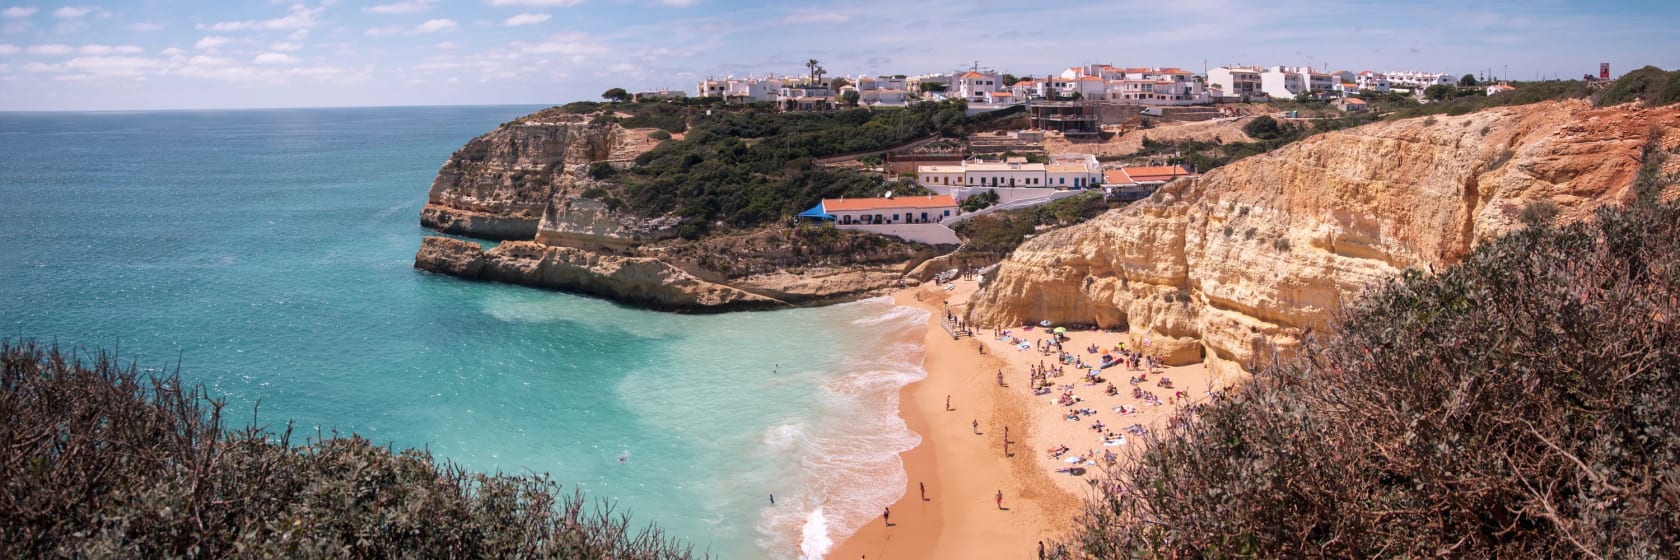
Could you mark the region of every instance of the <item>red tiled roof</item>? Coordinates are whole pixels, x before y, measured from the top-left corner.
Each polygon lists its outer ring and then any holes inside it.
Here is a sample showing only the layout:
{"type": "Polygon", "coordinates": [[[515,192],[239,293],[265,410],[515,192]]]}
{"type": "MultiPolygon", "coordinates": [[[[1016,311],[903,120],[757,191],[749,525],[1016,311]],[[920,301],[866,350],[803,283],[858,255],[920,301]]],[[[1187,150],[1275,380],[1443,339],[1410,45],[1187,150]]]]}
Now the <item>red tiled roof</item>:
{"type": "Polygon", "coordinates": [[[1184,70],[1177,68],[1166,68],[1158,71],[1160,73],[1166,74],[1183,75],[1193,75],[1193,73],[1189,71],[1184,70]]]}
{"type": "Polygon", "coordinates": [[[1104,181],[1108,184],[1131,184],[1136,182],[1122,169],[1104,170],[1104,181]]]}
{"type": "Polygon", "coordinates": [[[1103,78],[1096,76],[1085,76],[1077,79],[1083,81],[1101,81],[1103,78]]]}
{"type": "Polygon", "coordinates": [[[963,74],[958,77],[960,79],[985,78],[990,76],[971,71],[963,74]]]}
{"type": "Polygon", "coordinates": [[[830,199],[823,199],[822,206],[825,212],[883,210],[909,208],[945,208],[958,206],[955,201],[950,195],[928,195],[926,196],[910,196],[890,198],[830,199]]]}
{"type": "Polygon", "coordinates": [[[1355,104],[1362,105],[1367,104],[1364,100],[1357,98],[1346,98],[1343,103],[1350,104],[1355,104]]]}
{"type": "Polygon", "coordinates": [[[1192,175],[1188,169],[1180,165],[1171,166],[1149,166],[1129,167],[1124,169],[1127,175],[1139,182],[1162,181],[1178,177],[1192,175]]]}

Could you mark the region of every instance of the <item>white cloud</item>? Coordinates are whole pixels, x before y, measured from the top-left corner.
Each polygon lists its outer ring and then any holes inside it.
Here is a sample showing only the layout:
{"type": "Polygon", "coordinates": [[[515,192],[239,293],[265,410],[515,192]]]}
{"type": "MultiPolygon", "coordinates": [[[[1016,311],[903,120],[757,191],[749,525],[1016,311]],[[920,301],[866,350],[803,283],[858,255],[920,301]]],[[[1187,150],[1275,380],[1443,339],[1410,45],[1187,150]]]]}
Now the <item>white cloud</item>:
{"type": "Polygon", "coordinates": [[[295,31],[288,36],[288,40],[293,41],[300,41],[308,37],[310,33],[310,29],[300,29],[295,31]]]}
{"type": "Polygon", "coordinates": [[[165,28],[161,24],[146,22],[139,22],[128,25],[127,28],[133,31],[144,32],[148,32],[159,31],[165,28]]]}
{"type": "Polygon", "coordinates": [[[62,19],[68,19],[79,18],[92,12],[93,8],[83,7],[76,7],[66,6],[58,9],[53,12],[53,16],[62,19]]]}
{"type": "Polygon", "coordinates": [[[253,59],[253,62],[257,64],[282,65],[294,65],[302,61],[301,59],[290,55],[270,52],[260,54],[253,59]]]}
{"type": "Polygon", "coordinates": [[[389,26],[366,29],[365,34],[369,36],[416,35],[448,31],[458,31],[460,27],[457,22],[447,19],[432,19],[411,28],[402,26],[389,26]]]}
{"type": "Polygon", "coordinates": [[[22,51],[22,48],[9,44],[0,44],[0,55],[9,55],[16,54],[22,51]]]}
{"type": "Polygon", "coordinates": [[[433,48],[442,49],[454,49],[460,47],[459,43],[452,41],[444,41],[435,44],[433,48]]]}
{"type": "Polygon", "coordinates": [[[64,64],[49,64],[33,62],[24,65],[23,69],[34,72],[57,73],[66,71],[64,64]]]}
{"type": "Polygon", "coordinates": [[[493,6],[515,6],[538,7],[568,7],[580,4],[585,0],[488,0],[487,3],[493,6]]]}
{"type": "Polygon", "coordinates": [[[233,63],[231,58],[202,55],[197,55],[192,57],[188,61],[188,65],[201,66],[208,66],[227,65],[233,63]]]}
{"type": "Polygon", "coordinates": [[[689,7],[696,3],[697,0],[660,0],[660,3],[668,6],[679,7],[689,7]]]}
{"type": "Polygon", "coordinates": [[[15,19],[28,18],[38,12],[38,8],[21,6],[12,6],[0,11],[0,16],[10,19],[15,19]]]}
{"type": "Polygon", "coordinates": [[[429,33],[459,30],[459,24],[453,20],[447,19],[433,19],[425,22],[416,27],[414,31],[417,33],[429,33]]]}
{"type": "Polygon", "coordinates": [[[523,43],[515,43],[521,52],[532,54],[549,54],[572,55],[594,54],[606,51],[599,41],[583,33],[558,33],[546,37],[543,42],[533,44],[523,43]]]}
{"type": "Polygon", "coordinates": [[[270,50],[285,52],[294,52],[302,49],[302,45],[294,42],[280,42],[272,45],[270,50]]]}
{"type": "Polygon", "coordinates": [[[314,27],[319,24],[318,17],[327,8],[325,4],[310,8],[299,4],[291,6],[289,14],[278,18],[263,20],[252,20],[219,22],[207,25],[199,24],[198,29],[217,31],[252,30],[270,30],[303,29],[314,27]]]}
{"type": "Polygon", "coordinates": [[[522,13],[509,18],[504,22],[508,26],[532,25],[545,22],[551,19],[550,14],[528,13],[522,13]]]}
{"type": "Polygon", "coordinates": [[[52,56],[59,56],[72,54],[75,50],[67,45],[57,44],[47,44],[45,45],[34,45],[27,48],[27,52],[30,54],[52,56]]]}
{"type": "Polygon", "coordinates": [[[362,11],[367,13],[384,14],[404,14],[424,12],[430,9],[430,5],[436,0],[406,0],[397,2],[372,6],[363,8],[362,11]]]}
{"type": "Polygon", "coordinates": [[[94,55],[99,56],[115,54],[139,54],[145,51],[139,46],[130,45],[112,46],[96,44],[90,44],[81,46],[78,53],[85,55],[94,55]]]}
{"type": "Polygon", "coordinates": [[[837,24],[847,22],[851,20],[851,16],[844,14],[829,12],[812,12],[808,11],[788,15],[783,20],[784,23],[793,24],[837,24]]]}
{"type": "Polygon", "coordinates": [[[160,53],[169,56],[174,56],[184,54],[182,53],[186,52],[181,49],[174,47],[170,47],[160,51],[160,53]]]}
{"type": "Polygon", "coordinates": [[[205,36],[194,44],[195,48],[205,50],[214,49],[228,44],[232,41],[225,37],[219,36],[205,36]]]}
{"type": "Polygon", "coordinates": [[[152,71],[161,70],[167,66],[167,62],[163,60],[143,57],[123,56],[95,56],[93,57],[77,57],[66,62],[64,66],[68,69],[96,76],[109,77],[137,77],[152,71]]]}

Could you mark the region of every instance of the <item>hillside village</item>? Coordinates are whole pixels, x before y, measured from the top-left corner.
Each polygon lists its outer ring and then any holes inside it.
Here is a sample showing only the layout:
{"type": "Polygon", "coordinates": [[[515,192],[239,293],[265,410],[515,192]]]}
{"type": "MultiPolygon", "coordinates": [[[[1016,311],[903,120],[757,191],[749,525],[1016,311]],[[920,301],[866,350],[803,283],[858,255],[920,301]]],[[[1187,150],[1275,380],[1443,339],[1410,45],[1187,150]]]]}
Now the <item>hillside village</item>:
{"type": "MultiPolygon", "coordinates": [[[[1472,87],[1445,73],[1409,71],[1328,71],[1306,66],[1223,66],[1207,70],[1205,75],[1174,67],[1123,67],[1106,64],[1075,66],[1044,76],[1018,76],[978,66],[946,73],[915,75],[866,75],[829,77],[818,61],[809,60],[806,75],[709,78],[697,82],[692,95],[733,104],[768,103],[783,111],[834,111],[852,107],[891,108],[926,101],[961,100],[970,114],[1019,112],[1026,117],[1010,120],[1018,126],[970,136],[961,150],[933,150],[911,147],[883,152],[882,175],[912,180],[935,196],[869,201],[829,199],[799,215],[802,219],[831,221],[839,227],[869,231],[937,245],[958,242],[951,227],[985,206],[989,211],[1024,208],[1099,189],[1111,203],[1142,199],[1167,182],[1206,171],[1181,163],[1118,157],[1103,141],[1139,129],[1210,121],[1213,143],[1247,138],[1234,130],[1243,122],[1269,110],[1270,101],[1322,102],[1342,113],[1356,114],[1371,111],[1363,97],[1402,95],[1425,99],[1424,92],[1435,86],[1472,87]]],[[[687,91],[658,90],[633,94],[636,100],[687,98],[687,91]]],[[[1515,89],[1502,82],[1486,84],[1486,95],[1515,89]]]]}

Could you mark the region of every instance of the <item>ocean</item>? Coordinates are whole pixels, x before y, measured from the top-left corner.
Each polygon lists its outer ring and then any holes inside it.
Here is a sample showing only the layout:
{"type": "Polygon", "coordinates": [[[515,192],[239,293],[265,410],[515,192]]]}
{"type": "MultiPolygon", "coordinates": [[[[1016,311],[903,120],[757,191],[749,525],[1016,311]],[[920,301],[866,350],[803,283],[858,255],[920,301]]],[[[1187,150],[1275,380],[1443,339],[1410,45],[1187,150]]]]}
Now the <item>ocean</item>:
{"type": "Polygon", "coordinates": [[[449,154],[471,138],[539,107],[499,106],[77,113],[0,113],[0,336],[35,338],[86,354],[107,349],[149,371],[178,371],[229,402],[230,418],[280,428],[293,421],[300,432],[354,433],[399,447],[427,448],[438,457],[485,472],[541,472],[714,555],[726,558],[816,558],[899,496],[906,480],[897,454],[920,442],[897,415],[898,389],[922,377],[920,340],[927,315],[881,299],[809,309],[699,316],[647,312],[588,297],[437,276],[412,269],[414,253],[426,233],[417,220],[431,180],[449,154]]]}

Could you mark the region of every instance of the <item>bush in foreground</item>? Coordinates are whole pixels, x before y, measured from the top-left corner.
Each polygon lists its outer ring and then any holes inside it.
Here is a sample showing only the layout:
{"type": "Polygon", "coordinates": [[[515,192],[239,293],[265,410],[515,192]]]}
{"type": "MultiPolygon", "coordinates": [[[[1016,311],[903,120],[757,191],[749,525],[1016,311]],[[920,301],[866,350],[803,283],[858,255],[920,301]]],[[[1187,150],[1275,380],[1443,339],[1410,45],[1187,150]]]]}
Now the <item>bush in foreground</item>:
{"type": "Polygon", "coordinates": [[[1592,223],[1553,228],[1541,223],[1478,248],[1467,260],[1436,275],[1409,273],[1375,290],[1347,311],[1338,335],[1310,341],[1296,359],[1274,364],[1141,446],[1137,462],[1118,471],[1111,490],[1090,504],[1066,549],[1080,557],[1271,557],[1674,558],[1680,553],[1680,209],[1645,199],[1628,209],[1602,211],[1592,223]]]}
{"type": "Polygon", "coordinates": [[[313,438],[304,446],[290,446],[290,431],[275,435],[256,428],[227,432],[221,418],[222,404],[209,399],[201,387],[183,387],[176,376],[148,380],[102,356],[88,365],[32,343],[0,343],[0,478],[0,558],[109,557],[140,558],[183,557],[427,558],[528,557],[581,558],[688,558],[691,553],[653,528],[632,531],[628,518],[604,506],[589,507],[579,493],[564,494],[545,476],[485,475],[438,463],[426,452],[410,450],[395,453],[357,437],[313,438]]]}

